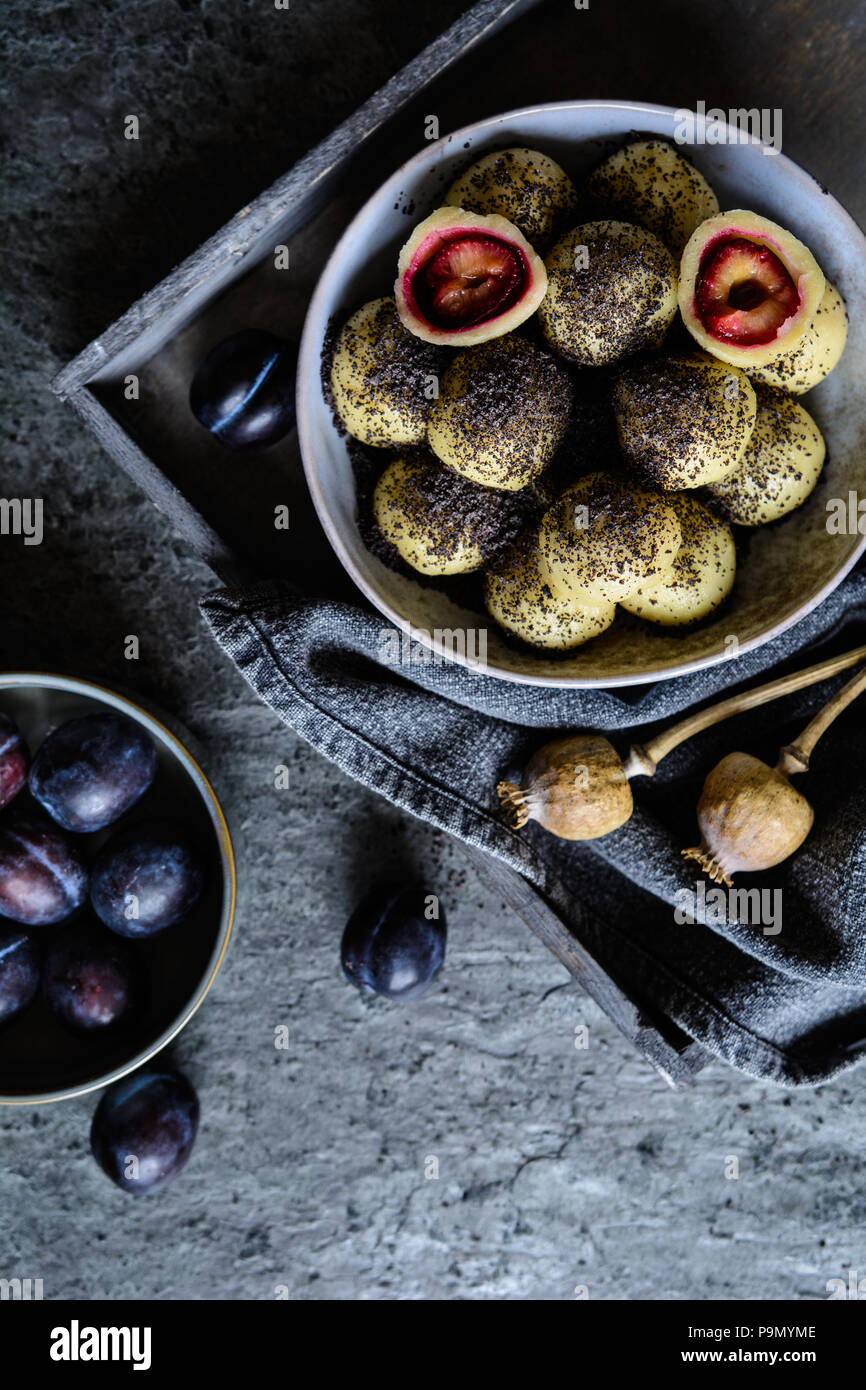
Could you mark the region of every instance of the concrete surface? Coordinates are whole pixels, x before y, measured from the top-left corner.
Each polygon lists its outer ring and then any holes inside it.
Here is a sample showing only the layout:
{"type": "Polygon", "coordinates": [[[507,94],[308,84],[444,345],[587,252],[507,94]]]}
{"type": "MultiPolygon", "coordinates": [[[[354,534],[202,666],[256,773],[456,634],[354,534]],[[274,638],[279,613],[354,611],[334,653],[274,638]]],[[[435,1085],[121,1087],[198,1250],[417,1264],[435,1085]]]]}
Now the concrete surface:
{"type": "Polygon", "coordinates": [[[153,1199],[131,1200],[108,1185],[87,1152],[92,1098],[34,1110],[0,1110],[0,1276],[43,1278],[46,1298],[274,1298],[281,1285],[298,1299],[571,1299],[582,1284],[593,1299],[824,1299],[827,1280],[866,1266],[862,1138],[866,1117],[863,1071],[821,1091],[788,1095],[711,1065],[693,1091],[675,1093],[634,1053],[516,918],[488,895],[456,849],[333,771],[260,706],[204,633],[195,602],[212,577],[45,388],[58,365],[362,99],[461,8],[428,0],[408,12],[401,0],[294,4],[290,37],[264,0],[30,2],[6,4],[13,239],[6,271],[3,495],[43,495],[48,532],[41,548],[0,539],[0,637],[3,665],[52,667],[134,686],[182,718],[206,748],[207,765],[235,822],[245,887],[232,951],[210,998],[176,1045],[175,1057],[200,1091],[204,1123],[184,1177],[153,1199]],[[370,876],[394,860],[419,866],[449,911],[450,943],[441,985],[411,1009],[363,1001],[341,980],[336,949],[345,918],[370,876]],[[132,153],[121,138],[122,116],[140,111],[148,135],[132,153]],[[139,633],[142,657],[133,671],[123,657],[123,636],[139,633]],[[275,763],[291,766],[291,792],[273,790],[275,763]],[[589,1050],[574,1050],[575,1025],[590,1024],[589,1050]],[[274,1050],[274,1028],[289,1025],[291,1049],[274,1050]],[[739,1159],[739,1178],[725,1178],[728,1157],[739,1159]]]}

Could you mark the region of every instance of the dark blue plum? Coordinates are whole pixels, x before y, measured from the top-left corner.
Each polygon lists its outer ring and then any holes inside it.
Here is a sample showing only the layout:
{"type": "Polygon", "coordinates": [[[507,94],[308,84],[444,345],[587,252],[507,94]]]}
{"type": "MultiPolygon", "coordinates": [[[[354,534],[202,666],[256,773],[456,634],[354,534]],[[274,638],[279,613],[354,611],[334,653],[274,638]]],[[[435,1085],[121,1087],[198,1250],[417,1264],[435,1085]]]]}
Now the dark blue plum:
{"type": "Polygon", "coordinates": [[[139,1072],[116,1083],[105,1092],[95,1112],[91,1130],[91,1148],[96,1161],[113,1182],[127,1192],[144,1194],[161,1188],[181,1171],[190,1156],[198,1129],[199,1103],[195,1092],[187,1080],[177,1073],[166,1071],[139,1072]]]}
{"type": "Polygon", "coordinates": [[[113,712],[103,712],[84,716],[62,724],[45,739],[33,761],[29,782],[31,792],[52,818],[66,830],[82,833],[99,830],[114,822],[138,800],[150,786],[156,771],[157,762],[155,745],[149,734],[129,717],[113,712]]]}
{"type": "Polygon", "coordinates": [[[265,331],[250,329],[239,332],[219,343],[205,358],[195,373],[190,390],[190,407],[197,420],[225,447],[234,451],[250,451],[267,448],[288,434],[295,421],[295,382],[296,354],[289,345],[265,331]]]}
{"type": "Polygon", "coordinates": [[[0,712],[0,809],[9,804],[26,783],[29,760],[28,751],[14,722],[11,718],[0,712]]]}
{"type": "Polygon", "coordinates": [[[0,915],[28,926],[43,926],[62,921],[80,908],[87,896],[88,874],[77,844],[55,825],[43,817],[13,814],[0,821],[0,915]]]}
{"type": "Polygon", "coordinates": [[[185,834],[167,822],[156,822],[129,828],[113,836],[102,849],[93,867],[91,881],[91,900],[94,910],[107,927],[125,937],[136,938],[151,936],[181,920],[196,903],[202,890],[203,876],[198,856],[185,834]]]}
{"type": "Polygon", "coordinates": [[[99,927],[87,925],[63,933],[48,952],[43,969],[43,994],[49,1006],[62,1022],[79,1032],[92,1033],[110,1028],[127,1016],[136,999],[135,967],[128,946],[99,927]]]}
{"type": "Polygon", "coordinates": [[[38,989],[40,974],[38,953],[34,944],[24,931],[2,929],[0,933],[0,1025],[20,1012],[32,1001],[38,989]]]}
{"type": "Polygon", "coordinates": [[[364,899],[349,919],[342,939],[341,960],[345,976],[364,993],[376,993],[395,1000],[405,1000],[423,995],[444,962],[446,939],[445,916],[435,896],[421,888],[391,886],[376,889],[364,899]]]}

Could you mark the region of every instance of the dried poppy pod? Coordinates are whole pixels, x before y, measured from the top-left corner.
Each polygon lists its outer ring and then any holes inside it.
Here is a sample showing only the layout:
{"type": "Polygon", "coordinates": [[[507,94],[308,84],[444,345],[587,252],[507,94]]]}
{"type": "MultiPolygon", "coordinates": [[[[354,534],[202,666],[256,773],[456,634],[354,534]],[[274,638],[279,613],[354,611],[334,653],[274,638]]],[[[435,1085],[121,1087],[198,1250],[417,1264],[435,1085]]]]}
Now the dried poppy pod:
{"type": "MultiPolygon", "coordinates": [[[[627,822],[634,806],[628,780],[636,776],[652,776],[661,760],[688,738],[727,718],[823,680],[866,659],[866,645],[729,698],[689,715],[642,745],[633,744],[623,762],[607,739],[589,731],[554,740],[537,751],[527,766],[521,785],[506,780],[497,784],[497,793],[512,827],[519,830],[532,818],[559,838],[578,840],[600,838],[627,822]]],[[[748,755],[734,754],[743,782],[763,780],[782,802],[784,795],[774,780],[784,781],[792,772],[805,770],[812,747],[821,733],[860,689],[866,688],[866,668],[813,719],[797,743],[783,750],[776,772],[748,755]]],[[[724,807],[717,813],[721,800],[714,800],[708,812],[709,841],[683,854],[698,858],[706,854],[708,865],[718,844],[724,849],[724,834],[737,826],[745,803],[731,813],[728,824],[724,807]],[[715,832],[720,822],[721,837],[715,832]]],[[[734,779],[733,792],[739,791],[739,777],[734,779]]]]}
{"type": "Polygon", "coordinates": [[[807,771],[812,752],[820,737],[837,717],[866,687],[866,666],[822,708],[795,742],[782,748],[775,769],[748,754],[736,752],[726,756],[707,777],[697,808],[701,845],[681,851],[683,857],[696,860],[713,881],[731,885],[734,872],[755,872],[773,867],[791,856],[807,838],[815,817],[810,803],[789,783],[790,775],[807,771]]]}
{"type": "Polygon", "coordinates": [[[522,786],[506,781],[497,784],[497,792],[513,829],[519,829],[530,819],[536,820],[546,829],[560,838],[571,840],[595,839],[610,833],[628,820],[633,810],[633,798],[621,759],[607,739],[597,734],[586,733],[555,740],[536,752],[526,768],[522,786]]]}
{"type": "Polygon", "coordinates": [[[809,802],[790,783],[784,773],[745,753],[735,752],[724,757],[706,778],[697,809],[701,845],[682,851],[683,857],[697,861],[712,881],[731,885],[734,872],[757,872],[777,865],[794,853],[809,835],[814,819],[814,812],[809,802]]]}

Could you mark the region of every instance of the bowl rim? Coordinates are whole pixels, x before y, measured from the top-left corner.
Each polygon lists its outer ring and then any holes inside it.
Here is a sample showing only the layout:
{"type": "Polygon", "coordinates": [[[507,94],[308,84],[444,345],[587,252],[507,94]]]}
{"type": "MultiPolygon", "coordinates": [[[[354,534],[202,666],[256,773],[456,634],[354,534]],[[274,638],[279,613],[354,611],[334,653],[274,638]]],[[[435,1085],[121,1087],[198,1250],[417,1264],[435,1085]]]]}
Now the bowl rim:
{"type": "MultiPolygon", "coordinates": [[[[533,104],[512,109],[468,124],[431,143],[403,163],[366,199],[341,234],[321,273],[307,309],[298,355],[296,394],[297,431],[304,473],[320,524],[346,572],[376,610],[422,646],[469,670],[478,669],[477,663],[458,651],[443,650],[425,628],[416,628],[377,589],[372,579],[354,560],[331,513],[316,467],[307,389],[321,390],[321,350],[316,343],[317,329],[332,277],[354,238],[356,226],[386,191],[396,191],[406,175],[434,161],[439,154],[468,137],[495,130],[497,126],[542,112],[572,112],[576,110],[616,111],[670,118],[689,109],[638,101],[582,99],[533,104]]],[[[604,689],[649,684],[686,675],[730,660],[733,653],[722,651],[646,672],[590,677],[534,674],[485,665],[481,674],[511,683],[558,689],[604,689]]],[[[826,583],[794,611],[760,633],[738,644],[737,657],[768,644],[808,616],[833,592],[866,552],[866,534],[862,535],[848,557],[826,583]]],[[[804,188],[821,187],[816,179],[781,151],[773,155],[804,188]]],[[[849,226],[866,262],[866,237],[851,215],[830,193],[824,192],[849,226]]],[[[737,142],[763,146],[763,141],[750,133],[746,142],[738,131],[737,142]]],[[[697,124],[707,129],[707,114],[691,112],[697,124]]],[[[730,122],[713,122],[733,131],[730,122]]]]}
{"type": "Polygon", "coordinates": [[[233,929],[237,903],[237,874],[235,853],[227,821],[216,793],[196,759],[174,732],[155,715],[132,699],[96,682],[54,673],[53,672],[0,672],[0,691],[27,686],[87,696],[135,717],[136,721],[149,727],[177,758],[191,779],[206,807],[218,841],[223,881],[223,897],[216,941],[197,987],[178,1019],[163,1030],[159,1037],[129,1060],[94,1080],[50,1092],[39,1092],[28,1095],[0,1095],[0,1106],[40,1105],[81,1096],[106,1087],[151,1061],[180,1033],[200,1007],[221,967],[233,929]]]}

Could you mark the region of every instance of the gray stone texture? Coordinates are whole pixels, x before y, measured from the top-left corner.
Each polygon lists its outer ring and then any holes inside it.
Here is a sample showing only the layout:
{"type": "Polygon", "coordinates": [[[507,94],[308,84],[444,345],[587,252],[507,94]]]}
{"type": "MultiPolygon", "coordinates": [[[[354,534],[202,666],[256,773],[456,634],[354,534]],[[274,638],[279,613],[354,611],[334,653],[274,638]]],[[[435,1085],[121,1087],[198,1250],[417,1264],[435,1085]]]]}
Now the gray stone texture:
{"type": "MultiPolygon", "coordinates": [[[[0,1110],[0,1276],[43,1278],[46,1298],[271,1298],[282,1284],[298,1299],[568,1299],[585,1283],[593,1299],[824,1299],[827,1279],[866,1267],[862,1139],[866,1110],[862,1072],[817,1091],[790,1095],[710,1065],[692,1091],[673,1092],[625,1042],[518,919],[488,893],[456,847],[336,773],[258,703],[203,631],[195,603],[213,577],[47,390],[47,381],[66,359],[349,112],[459,12],[459,4],[389,0],[292,0],[290,19],[265,0],[77,0],[73,3],[6,1],[9,254],[5,267],[3,495],[43,495],[48,531],[41,548],[0,540],[0,639],[3,667],[56,669],[136,688],[183,720],[197,738],[235,826],[244,886],[232,949],[212,993],[172,1051],[201,1094],[203,1121],[195,1154],[181,1180],[152,1199],[130,1199],[109,1186],[87,1151],[93,1097],[42,1108],[0,1110]],[[337,942],[347,913],[372,877],[401,865],[419,869],[447,906],[451,938],[442,982],[412,1008],[362,1000],[340,977],[337,942]],[[123,657],[123,636],[138,633],[142,657],[133,670],[123,657]],[[140,113],[143,140],[123,142],[122,117],[140,113]],[[272,789],[277,762],[291,767],[291,791],[272,789]],[[274,1027],[289,1025],[291,1049],[274,1049],[274,1027]],[[590,1048],[575,1050],[574,1028],[589,1023],[590,1048]],[[725,1179],[726,1157],[739,1159],[739,1179],[725,1179]],[[438,1159],[439,1178],[424,1177],[429,1157],[438,1159]]],[[[822,144],[847,137],[812,127],[831,99],[821,20],[807,4],[724,6],[760,26],[760,51],[778,48],[763,31],[769,11],[784,12],[786,33],[815,22],[796,50],[805,107],[792,105],[789,153],[798,158],[797,130],[818,175],[822,144]]],[[[625,83],[640,56],[631,48],[624,80],[600,94],[677,101],[692,84],[625,83]]],[[[615,33],[623,40],[648,7],[617,0],[615,33]]],[[[705,96],[736,105],[750,93],[715,86],[705,96]]],[[[730,51],[753,47],[727,18],[730,51]]],[[[708,29],[721,23],[716,6],[705,7],[708,29]]],[[[778,105],[770,71],[763,100],[778,105]]],[[[669,24],[682,7],[664,5],[669,24]]]]}

